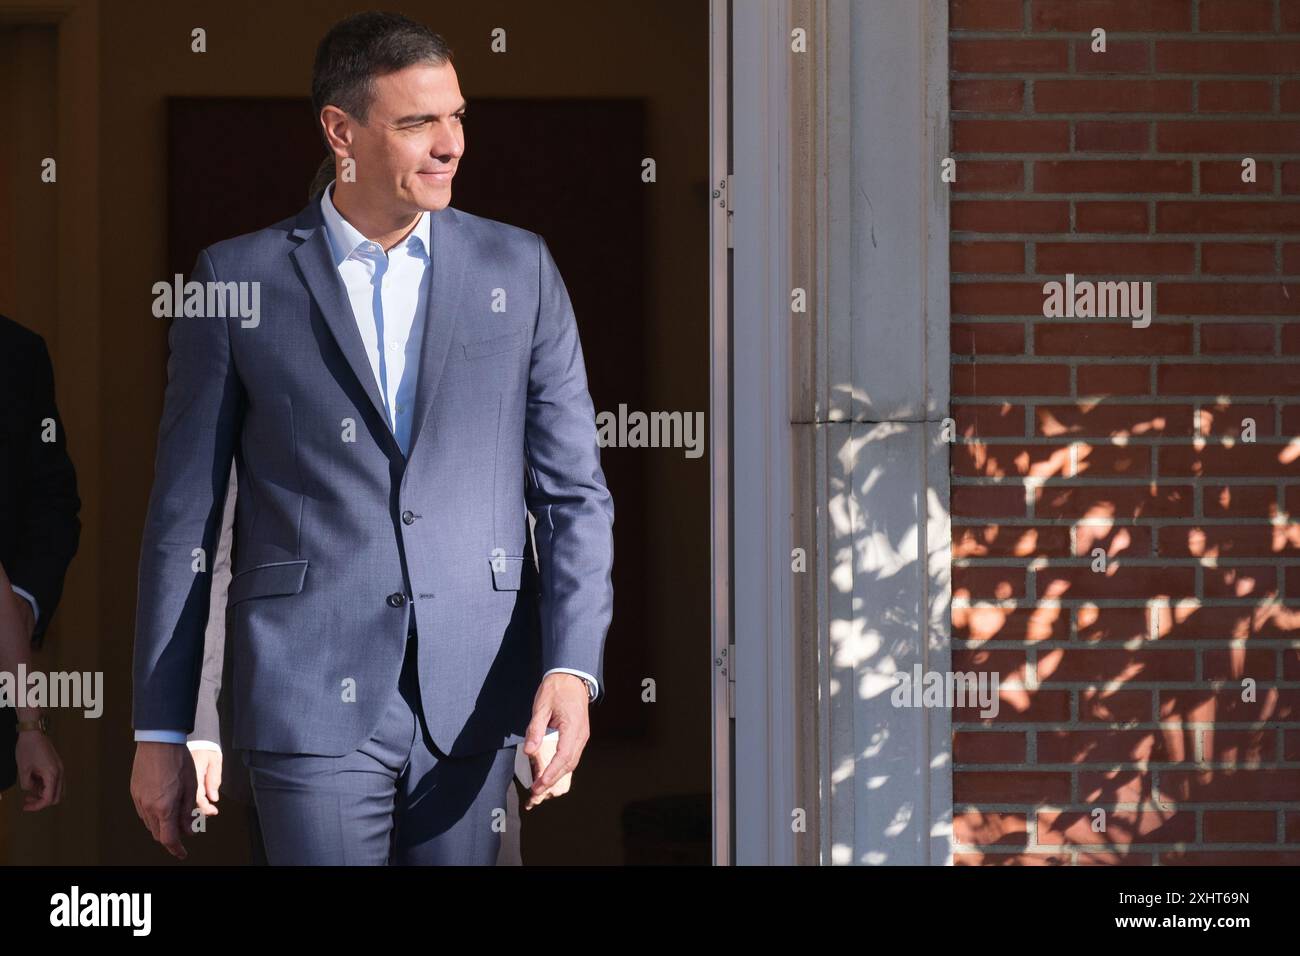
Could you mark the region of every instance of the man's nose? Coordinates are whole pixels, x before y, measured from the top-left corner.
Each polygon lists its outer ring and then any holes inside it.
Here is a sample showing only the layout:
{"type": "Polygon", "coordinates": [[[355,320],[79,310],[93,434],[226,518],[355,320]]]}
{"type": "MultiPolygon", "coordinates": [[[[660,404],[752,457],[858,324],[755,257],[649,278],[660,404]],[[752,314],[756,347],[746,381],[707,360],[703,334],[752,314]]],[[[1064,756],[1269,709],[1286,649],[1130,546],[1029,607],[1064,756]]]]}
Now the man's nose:
{"type": "Polygon", "coordinates": [[[438,137],[434,142],[431,154],[434,158],[450,157],[457,161],[463,152],[463,138],[454,131],[447,131],[438,137]]]}

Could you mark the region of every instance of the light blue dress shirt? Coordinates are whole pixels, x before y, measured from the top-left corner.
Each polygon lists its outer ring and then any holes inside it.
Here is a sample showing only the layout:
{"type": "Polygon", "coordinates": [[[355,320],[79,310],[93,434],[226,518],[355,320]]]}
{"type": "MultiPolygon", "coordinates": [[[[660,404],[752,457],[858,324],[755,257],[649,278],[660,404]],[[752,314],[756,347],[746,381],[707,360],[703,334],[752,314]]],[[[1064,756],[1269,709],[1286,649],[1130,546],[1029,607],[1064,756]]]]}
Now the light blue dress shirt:
{"type": "Polygon", "coordinates": [[[11,583],[11,590],[26,600],[31,607],[33,612],[35,622],[39,622],[40,615],[38,602],[33,595],[24,589],[17,586],[11,583]]]}
{"type": "MultiPolygon", "coordinates": [[[[384,400],[389,425],[404,455],[408,453],[419,356],[422,345],[429,290],[430,238],[430,216],[425,211],[408,234],[386,253],[381,245],[365,237],[337,211],[332,201],[333,182],[322,193],[321,206],[333,260],[342,280],[373,372],[384,400]]],[[[186,733],[173,730],[136,730],[134,740],[185,743],[186,733]]],[[[581,677],[588,684],[589,700],[598,696],[599,686],[593,674],[560,666],[544,673],[569,673],[581,677]]],[[[190,749],[221,749],[216,742],[189,741],[190,749]]]]}

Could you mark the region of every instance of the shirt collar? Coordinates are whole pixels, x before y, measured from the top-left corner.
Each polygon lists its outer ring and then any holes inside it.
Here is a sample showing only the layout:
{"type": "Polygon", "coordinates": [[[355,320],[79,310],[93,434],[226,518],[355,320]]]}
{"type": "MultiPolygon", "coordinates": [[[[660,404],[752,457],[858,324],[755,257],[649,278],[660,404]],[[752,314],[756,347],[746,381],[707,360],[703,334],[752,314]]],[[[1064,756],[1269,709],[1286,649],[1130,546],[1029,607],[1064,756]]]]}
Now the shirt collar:
{"type": "MultiPolygon", "coordinates": [[[[333,204],[331,196],[335,180],[331,182],[322,192],[321,207],[336,268],[350,258],[357,248],[371,242],[341,215],[333,204]]],[[[425,255],[429,255],[430,219],[429,213],[425,211],[421,215],[419,220],[403,242],[408,244],[417,239],[422,244],[425,255]]]]}

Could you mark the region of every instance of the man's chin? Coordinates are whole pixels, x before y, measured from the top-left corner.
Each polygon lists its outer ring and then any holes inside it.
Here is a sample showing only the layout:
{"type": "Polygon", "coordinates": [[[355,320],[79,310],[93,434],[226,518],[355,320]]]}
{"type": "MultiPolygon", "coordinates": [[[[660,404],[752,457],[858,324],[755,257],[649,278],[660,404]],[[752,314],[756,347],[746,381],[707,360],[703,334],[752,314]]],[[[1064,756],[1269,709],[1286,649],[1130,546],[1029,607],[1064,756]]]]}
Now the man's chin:
{"type": "Polygon", "coordinates": [[[416,206],[422,211],[435,212],[447,207],[450,203],[452,192],[450,188],[439,189],[435,188],[425,188],[415,192],[413,198],[416,206]]]}

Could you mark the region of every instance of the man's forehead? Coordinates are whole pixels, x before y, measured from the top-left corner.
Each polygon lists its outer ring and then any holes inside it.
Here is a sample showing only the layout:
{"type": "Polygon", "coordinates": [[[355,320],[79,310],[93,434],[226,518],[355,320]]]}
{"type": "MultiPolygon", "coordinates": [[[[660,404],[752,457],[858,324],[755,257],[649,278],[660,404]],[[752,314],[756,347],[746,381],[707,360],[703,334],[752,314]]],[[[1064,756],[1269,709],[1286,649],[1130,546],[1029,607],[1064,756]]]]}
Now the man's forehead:
{"type": "Polygon", "coordinates": [[[425,67],[425,76],[403,76],[407,70],[375,78],[373,105],[387,117],[406,117],[418,115],[439,117],[457,112],[466,106],[466,102],[455,79],[454,73],[444,72],[435,77],[429,75],[429,68],[425,67]]]}
{"type": "Polygon", "coordinates": [[[418,64],[376,77],[373,85],[377,93],[386,92],[398,95],[412,95],[424,92],[434,92],[459,97],[459,88],[454,68],[448,63],[443,65],[418,64]]]}

